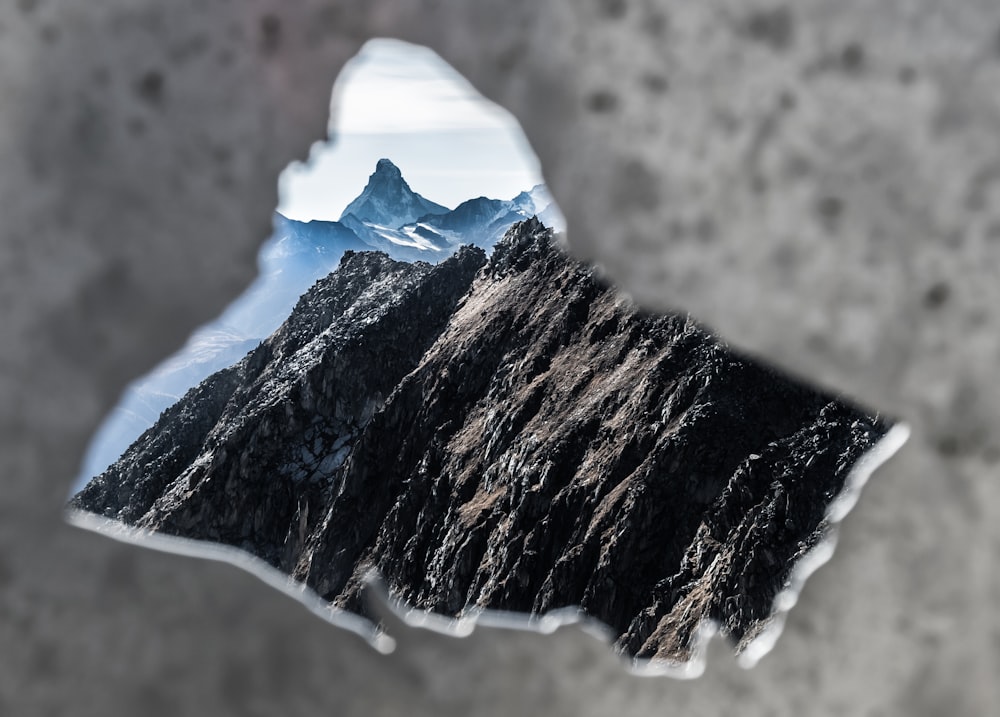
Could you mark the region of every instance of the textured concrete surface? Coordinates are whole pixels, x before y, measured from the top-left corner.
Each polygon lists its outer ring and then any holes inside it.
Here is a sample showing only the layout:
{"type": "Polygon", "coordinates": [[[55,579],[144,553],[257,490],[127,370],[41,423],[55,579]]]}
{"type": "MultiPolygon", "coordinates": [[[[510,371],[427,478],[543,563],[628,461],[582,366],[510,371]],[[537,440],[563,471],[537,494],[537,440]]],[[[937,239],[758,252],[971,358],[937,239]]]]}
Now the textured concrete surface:
{"type": "Polygon", "coordinates": [[[984,715],[1000,711],[1000,573],[995,566],[1000,545],[1000,380],[1000,8],[994,0],[931,0],[671,3],[650,0],[364,1],[107,0],[101,3],[13,0],[0,6],[0,496],[0,713],[16,715],[247,714],[507,714],[984,715]],[[837,555],[811,579],[774,652],[752,671],[743,671],[715,644],[706,674],[695,683],[630,677],[600,643],[572,628],[549,637],[484,629],[463,641],[398,627],[400,650],[386,658],[234,568],[140,550],[62,525],[59,509],[87,439],[126,381],[150,368],[250,282],[256,248],[267,233],[278,171],[324,133],[331,80],[366,37],[388,35],[428,44],[521,119],[568,219],[573,250],[600,261],[640,299],[654,306],[683,306],[740,346],[908,420],[915,429],[909,446],[875,476],[843,528],[837,555]]]}

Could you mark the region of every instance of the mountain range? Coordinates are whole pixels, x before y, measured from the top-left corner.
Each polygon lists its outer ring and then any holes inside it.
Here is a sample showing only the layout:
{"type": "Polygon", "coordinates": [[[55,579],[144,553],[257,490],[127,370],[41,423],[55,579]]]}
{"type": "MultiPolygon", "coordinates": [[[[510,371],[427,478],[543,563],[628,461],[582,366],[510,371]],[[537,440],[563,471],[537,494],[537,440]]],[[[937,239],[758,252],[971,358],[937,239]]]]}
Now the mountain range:
{"type": "Polygon", "coordinates": [[[379,160],[362,193],[346,207],[337,222],[298,222],[280,216],[277,223],[278,232],[297,237],[311,237],[317,246],[356,249],[359,243],[367,248],[380,250],[399,260],[436,262],[450,255],[461,245],[470,244],[490,250],[512,224],[535,216],[557,231],[565,231],[564,221],[544,185],[538,185],[510,200],[503,200],[480,197],[467,200],[451,210],[427,199],[412,190],[399,169],[390,159],[379,160]]]}
{"type": "MultiPolygon", "coordinates": [[[[617,650],[630,658],[681,665],[692,658],[700,628],[711,621],[743,651],[763,640],[778,611],[775,599],[795,585],[795,569],[830,535],[830,506],[842,495],[859,460],[886,436],[890,423],[734,353],[687,315],[647,313],[602,279],[596,270],[567,256],[535,216],[511,225],[489,256],[480,246],[463,245],[438,263],[400,261],[383,252],[347,250],[336,268],[303,294],[281,326],[234,365],[221,369],[190,390],[70,502],[73,509],[129,528],[228,546],[266,563],[316,594],[334,610],[376,621],[360,593],[369,573],[376,570],[398,602],[418,612],[454,619],[490,610],[538,617],[574,607],[608,627],[617,650]]],[[[414,203],[405,211],[371,206],[402,221],[427,207],[414,203]]],[[[420,216],[429,226],[458,211],[420,216]]]]}
{"type": "Polygon", "coordinates": [[[381,250],[396,260],[441,262],[464,244],[473,244],[489,251],[512,224],[535,216],[557,231],[565,231],[565,221],[544,185],[538,185],[510,200],[473,198],[450,210],[415,193],[391,159],[380,159],[361,194],[347,205],[338,221],[297,221],[275,213],[273,235],[260,252],[260,274],[255,283],[212,325],[199,329],[180,352],[143,379],[130,385],[88,449],[76,487],[105,469],[166,409],[197,383],[218,370],[231,365],[282,323],[300,297],[312,284],[335,269],[345,251],[381,250]]]}

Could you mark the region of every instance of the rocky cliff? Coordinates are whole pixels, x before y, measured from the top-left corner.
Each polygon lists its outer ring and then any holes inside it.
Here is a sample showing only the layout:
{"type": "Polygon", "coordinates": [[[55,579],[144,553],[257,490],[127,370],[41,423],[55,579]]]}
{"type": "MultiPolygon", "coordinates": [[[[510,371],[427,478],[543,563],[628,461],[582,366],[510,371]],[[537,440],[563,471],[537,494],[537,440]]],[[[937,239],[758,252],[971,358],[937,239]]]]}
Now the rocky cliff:
{"type": "Polygon", "coordinates": [[[742,647],[767,624],[794,565],[824,535],[826,511],[854,464],[889,428],[883,421],[738,356],[686,316],[645,313],[601,280],[595,270],[568,258],[536,219],[513,226],[491,256],[468,246],[439,265],[401,263],[378,253],[347,253],[338,269],[305,294],[283,326],[238,364],[209,378],[170,409],[121,458],[73,499],[72,507],[143,528],[240,547],[290,574],[335,605],[365,615],[359,588],[374,567],[397,598],[414,607],[453,617],[482,608],[538,614],[573,605],[609,626],[626,655],[682,662],[690,657],[697,625],[709,618],[742,647]]]}

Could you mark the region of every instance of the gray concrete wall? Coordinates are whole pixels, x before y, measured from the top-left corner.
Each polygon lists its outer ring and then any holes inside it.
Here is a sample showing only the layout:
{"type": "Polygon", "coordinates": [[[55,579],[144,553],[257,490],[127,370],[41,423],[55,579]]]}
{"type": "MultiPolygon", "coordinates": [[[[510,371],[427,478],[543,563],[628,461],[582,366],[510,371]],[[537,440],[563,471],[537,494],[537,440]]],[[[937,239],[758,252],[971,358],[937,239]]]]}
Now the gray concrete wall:
{"type": "Polygon", "coordinates": [[[403,714],[986,715],[1000,710],[1000,569],[1000,440],[998,436],[1000,325],[1000,6],[993,0],[931,0],[671,3],[652,0],[363,1],[11,0],[0,7],[0,585],[0,715],[403,714]],[[695,683],[631,677],[601,644],[572,627],[550,637],[482,629],[465,641],[396,626],[401,649],[386,658],[234,568],[136,549],[63,525],[60,508],[88,437],[127,381],[149,369],[251,281],[256,249],[268,232],[278,172],[324,134],[330,84],[364,39],[380,34],[428,44],[521,119],[569,222],[572,250],[600,262],[642,302],[688,309],[740,347],[909,420],[915,430],[909,446],[876,475],[844,526],[836,558],[811,579],[774,652],[751,672],[737,668],[722,645],[712,647],[707,673],[695,683]]]}

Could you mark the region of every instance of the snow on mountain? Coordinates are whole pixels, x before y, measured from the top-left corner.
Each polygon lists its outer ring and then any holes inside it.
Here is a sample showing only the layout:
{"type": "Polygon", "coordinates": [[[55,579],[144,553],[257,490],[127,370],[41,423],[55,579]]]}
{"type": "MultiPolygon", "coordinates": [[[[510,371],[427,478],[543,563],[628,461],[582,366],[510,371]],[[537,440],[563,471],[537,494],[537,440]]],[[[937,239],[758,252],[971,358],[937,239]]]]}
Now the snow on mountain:
{"type": "Polygon", "coordinates": [[[363,192],[346,207],[340,218],[342,222],[351,214],[362,222],[395,229],[412,222],[426,215],[444,214],[450,211],[448,208],[426,199],[411,189],[397,166],[387,159],[380,159],[363,192]]]}
{"type": "Polygon", "coordinates": [[[523,192],[512,200],[500,200],[483,197],[467,200],[448,213],[421,217],[416,224],[403,226],[402,231],[408,231],[411,227],[423,229],[427,234],[434,233],[454,248],[462,244],[473,244],[490,251],[512,225],[537,215],[543,223],[558,232],[564,230],[565,224],[543,185],[538,185],[529,192],[523,192]]]}
{"type": "Polygon", "coordinates": [[[565,223],[546,186],[539,184],[509,200],[479,197],[465,201],[452,210],[425,199],[411,189],[397,166],[387,159],[380,159],[364,190],[344,211],[338,225],[347,228],[371,248],[384,251],[397,260],[437,262],[447,257],[460,245],[471,244],[490,250],[513,223],[537,216],[543,223],[558,232],[565,231],[565,223]]]}
{"type": "Polygon", "coordinates": [[[530,190],[521,192],[512,201],[517,207],[526,213],[537,215],[547,208],[553,201],[553,200],[544,184],[534,185],[530,190]]]}
{"type": "Polygon", "coordinates": [[[366,249],[384,251],[394,259],[406,261],[420,261],[437,262],[449,256],[455,248],[439,237],[433,240],[427,236],[427,231],[422,231],[415,225],[407,225],[397,230],[388,226],[361,221],[352,214],[348,214],[341,220],[341,224],[350,229],[367,245],[366,249]]]}

